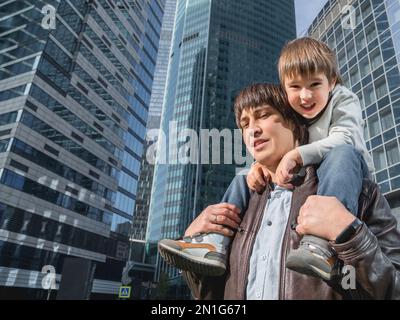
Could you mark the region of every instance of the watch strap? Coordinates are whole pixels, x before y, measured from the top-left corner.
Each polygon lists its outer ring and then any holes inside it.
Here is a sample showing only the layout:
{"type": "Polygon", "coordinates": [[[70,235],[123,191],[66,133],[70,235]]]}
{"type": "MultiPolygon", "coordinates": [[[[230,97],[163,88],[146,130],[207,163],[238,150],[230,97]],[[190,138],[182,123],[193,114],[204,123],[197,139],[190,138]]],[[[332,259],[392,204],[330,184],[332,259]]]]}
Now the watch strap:
{"type": "Polygon", "coordinates": [[[360,228],[362,226],[363,222],[357,218],[348,226],[336,237],[335,242],[335,243],[340,244],[349,241],[357,232],[360,228]]]}

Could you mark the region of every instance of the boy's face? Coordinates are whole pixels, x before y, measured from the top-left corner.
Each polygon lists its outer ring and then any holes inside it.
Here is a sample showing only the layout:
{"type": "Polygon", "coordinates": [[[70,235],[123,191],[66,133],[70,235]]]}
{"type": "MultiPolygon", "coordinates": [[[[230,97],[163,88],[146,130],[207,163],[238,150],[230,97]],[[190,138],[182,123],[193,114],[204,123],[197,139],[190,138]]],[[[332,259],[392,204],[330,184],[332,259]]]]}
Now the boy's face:
{"type": "Polygon", "coordinates": [[[257,161],[272,170],[276,169],[280,161],[284,155],[295,147],[293,131],[286,123],[280,114],[275,109],[268,105],[265,105],[252,109],[243,110],[240,119],[240,127],[242,128],[243,138],[247,148],[257,161]]]}
{"type": "Polygon", "coordinates": [[[296,112],[305,118],[311,119],[318,115],[321,112],[328,102],[329,94],[333,89],[335,85],[335,80],[331,84],[324,73],[320,73],[309,77],[296,76],[293,78],[285,79],[284,87],[287,94],[289,103],[296,112]]]}

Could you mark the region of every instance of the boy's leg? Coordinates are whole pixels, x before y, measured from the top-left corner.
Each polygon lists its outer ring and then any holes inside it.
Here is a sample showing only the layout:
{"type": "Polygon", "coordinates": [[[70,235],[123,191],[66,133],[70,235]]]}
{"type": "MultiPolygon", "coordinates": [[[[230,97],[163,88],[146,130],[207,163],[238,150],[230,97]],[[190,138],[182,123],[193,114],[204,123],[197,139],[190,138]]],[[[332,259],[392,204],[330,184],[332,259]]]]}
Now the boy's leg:
{"type": "Polygon", "coordinates": [[[367,165],[361,153],[352,146],[348,145],[343,145],[335,148],[326,155],[317,171],[317,175],[319,180],[317,195],[334,196],[355,216],[357,216],[358,210],[358,200],[361,193],[363,178],[367,178],[369,176],[367,165]]]}
{"type": "MultiPolygon", "coordinates": [[[[170,264],[180,269],[192,271],[200,274],[211,275],[219,275],[224,273],[226,269],[226,263],[227,257],[226,252],[231,240],[230,238],[218,233],[210,233],[196,235],[192,237],[187,237],[182,240],[176,240],[164,239],[159,242],[158,247],[161,256],[170,264]]],[[[233,204],[242,211],[246,209],[249,201],[250,195],[246,180],[246,176],[240,175],[234,178],[224,195],[221,202],[233,204]]]]}
{"type": "MultiPolygon", "coordinates": [[[[357,216],[358,208],[358,201],[361,191],[363,178],[365,178],[369,175],[367,166],[363,157],[355,148],[349,145],[343,145],[335,148],[328,153],[324,158],[317,172],[319,181],[317,194],[327,196],[335,196],[353,215],[357,216]]],[[[330,247],[328,241],[311,235],[305,235],[302,240],[298,249],[293,250],[289,253],[286,266],[290,269],[307,274],[321,277],[329,281],[338,272],[337,268],[337,260],[333,251],[330,247]]]]}
{"type": "Polygon", "coordinates": [[[220,203],[229,203],[234,205],[241,210],[241,214],[247,209],[250,197],[250,191],[247,185],[246,176],[244,175],[235,176],[230,185],[226,191],[220,203]]]}

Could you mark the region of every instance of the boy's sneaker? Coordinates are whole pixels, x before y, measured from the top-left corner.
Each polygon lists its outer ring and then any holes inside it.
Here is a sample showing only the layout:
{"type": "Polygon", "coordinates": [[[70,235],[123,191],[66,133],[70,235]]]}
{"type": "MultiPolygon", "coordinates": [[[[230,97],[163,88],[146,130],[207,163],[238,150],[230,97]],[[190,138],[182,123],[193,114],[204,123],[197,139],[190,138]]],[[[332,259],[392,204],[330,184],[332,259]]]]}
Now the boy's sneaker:
{"type": "Polygon", "coordinates": [[[317,237],[309,235],[305,235],[301,241],[298,249],[292,250],[289,253],[286,262],[286,267],[297,272],[321,278],[325,280],[331,280],[339,274],[338,261],[334,252],[327,240],[317,237]]]}
{"type": "Polygon", "coordinates": [[[211,276],[218,276],[224,274],[226,270],[226,251],[225,247],[216,245],[206,241],[206,234],[198,234],[191,237],[184,237],[183,240],[176,240],[164,239],[158,242],[158,249],[160,254],[166,262],[179,269],[190,271],[200,274],[211,276]]]}

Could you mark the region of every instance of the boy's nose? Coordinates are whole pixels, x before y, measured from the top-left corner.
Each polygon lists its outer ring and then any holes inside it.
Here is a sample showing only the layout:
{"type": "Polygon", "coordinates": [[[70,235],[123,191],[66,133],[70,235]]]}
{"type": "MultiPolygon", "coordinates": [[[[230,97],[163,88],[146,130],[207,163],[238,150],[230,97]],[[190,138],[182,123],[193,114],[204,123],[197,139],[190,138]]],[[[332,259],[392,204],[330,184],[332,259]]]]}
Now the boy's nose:
{"type": "Polygon", "coordinates": [[[302,90],[301,90],[300,94],[300,98],[304,100],[311,99],[312,97],[312,93],[308,90],[304,89],[302,90]]]}

